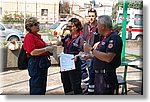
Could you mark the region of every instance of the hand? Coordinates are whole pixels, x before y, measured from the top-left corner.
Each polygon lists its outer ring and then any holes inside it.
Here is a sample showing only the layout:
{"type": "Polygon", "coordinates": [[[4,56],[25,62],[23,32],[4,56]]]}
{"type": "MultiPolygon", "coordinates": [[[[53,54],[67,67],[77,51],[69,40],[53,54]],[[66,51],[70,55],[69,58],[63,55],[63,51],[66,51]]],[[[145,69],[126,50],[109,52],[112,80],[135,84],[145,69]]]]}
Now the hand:
{"type": "Polygon", "coordinates": [[[96,49],[100,42],[98,42],[94,44],[93,48],[96,49]]]}
{"type": "Polygon", "coordinates": [[[85,52],[89,53],[92,48],[91,45],[87,44],[89,43],[84,43],[84,52],[85,52]]]}
{"type": "Polygon", "coordinates": [[[72,60],[77,61],[77,57],[75,55],[75,57],[70,60],[72,60]]]}
{"type": "Polygon", "coordinates": [[[90,58],[90,56],[88,55],[86,55],[81,58],[84,60],[86,60],[90,58]]]}
{"type": "Polygon", "coordinates": [[[53,50],[52,46],[48,46],[43,49],[46,51],[52,52],[53,50]]]}

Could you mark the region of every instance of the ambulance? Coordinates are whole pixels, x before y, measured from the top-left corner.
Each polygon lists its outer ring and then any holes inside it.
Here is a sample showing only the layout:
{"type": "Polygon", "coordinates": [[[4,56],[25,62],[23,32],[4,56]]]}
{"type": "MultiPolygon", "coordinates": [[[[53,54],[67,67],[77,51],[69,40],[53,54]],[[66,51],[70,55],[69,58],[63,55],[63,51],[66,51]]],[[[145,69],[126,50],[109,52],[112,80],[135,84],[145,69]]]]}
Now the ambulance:
{"type": "MultiPolygon", "coordinates": [[[[142,10],[134,9],[130,8],[129,10],[128,8],[127,14],[127,18],[126,33],[126,39],[132,39],[140,41],[143,39],[143,14],[142,10]]],[[[116,23],[118,24],[122,24],[123,16],[123,10],[119,10],[117,14],[116,23]]]]}

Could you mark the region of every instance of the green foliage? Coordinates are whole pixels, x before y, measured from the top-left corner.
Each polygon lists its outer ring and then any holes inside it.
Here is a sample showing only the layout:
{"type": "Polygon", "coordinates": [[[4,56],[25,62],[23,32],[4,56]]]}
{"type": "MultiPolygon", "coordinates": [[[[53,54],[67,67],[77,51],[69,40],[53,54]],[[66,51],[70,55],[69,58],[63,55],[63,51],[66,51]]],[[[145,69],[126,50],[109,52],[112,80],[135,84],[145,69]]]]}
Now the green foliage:
{"type": "MultiPolygon", "coordinates": [[[[128,4],[128,8],[138,9],[142,10],[143,8],[143,1],[139,1],[131,2],[131,0],[129,0],[128,4]]],[[[117,10],[119,10],[119,7],[123,8],[123,2],[118,2],[112,9],[112,18],[115,19],[116,19],[117,10]]]]}
{"type": "Polygon", "coordinates": [[[5,13],[2,19],[2,22],[23,22],[24,21],[24,17],[22,13],[20,13],[20,14],[16,12],[14,14],[8,13],[10,12],[5,11],[5,13]]]}

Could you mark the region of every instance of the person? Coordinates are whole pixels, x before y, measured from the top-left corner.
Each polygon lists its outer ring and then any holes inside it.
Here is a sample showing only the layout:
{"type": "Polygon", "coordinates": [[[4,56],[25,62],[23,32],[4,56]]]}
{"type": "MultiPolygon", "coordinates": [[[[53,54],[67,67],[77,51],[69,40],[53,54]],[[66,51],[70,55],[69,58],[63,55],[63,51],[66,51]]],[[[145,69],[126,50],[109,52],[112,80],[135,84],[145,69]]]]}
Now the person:
{"type": "MultiPolygon", "coordinates": [[[[71,18],[68,23],[67,28],[70,32],[71,33],[61,38],[62,46],[64,47],[64,51],[62,51],[66,54],[73,54],[74,56],[78,55],[80,51],[83,51],[83,47],[84,41],[80,34],[79,33],[82,29],[82,25],[80,21],[78,20],[80,19],[75,18],[71,18]]],[[[75,68],[77,69],[66,71],[61,71],[61,80],[63,84],[64,92],[66,95],[75,94],[75,95],[78,94],[82,94],[81,81],[81,62],[80,57],[75,57],[75,68]]]]}
{"type": "MultiPolygon", "coordinates": [[[[97,28],[97,19],[96,21],[97,15],[97,11],[95,9],[91,8],[88,11],[88,22],[84,24],[83,30],[82,31],[82,35],[85,41],[86,42],[87,42],[92,46],[99,41],[101,37],[100,36],[98,33],[97,28]]],[[[83,60],[82,58],[82,81],[86,86],[87,84],[87,88],[85,90],[85,95],[88,91],[88,94],[94,94],[94,76],[93,63],[92,59],[88,59],[84,58],[83,60]]]]}
{"type": "Polygon", "coordinates": [[[99,95],[113,95],[114,93],[117,81],[116,70],[117,67],[120,66],[121,62],[121,57],[122,45],[122,41],[120,37],[117,33],[112,30],[112,22],[111,18],[107,15],[103,15],[98,17],[98,33],[99,31],[101,35],[104,36],[103,40],[93,47],[87,43],[84,44],[84,51],[89,53],[89,52],[93,54],[94,58],[93,59],[93,65],[95,72],[95,80],[94,84],[95,86],[94,90],[94,94],[99,95]]]}
{"type": "MultiPolygon", "coordinates": [[[[48,56],[49,56],[48,51],[52,51],[52,46],[46,46],[49,44],[47,44],[41,39],[41,35],[39,34],[38,33],[40,29],[39,28],[39,23],[35,17],[29,17],[31,18],[27,18],[25,22],[25,27],[28,32],[25,37],[23,46],[27,53],[28,58],[28,72],[30,77],[29,81],[30,91],[30,95],[44,95],[46,91],[47,77],[48,67],[51,65],[46,66],[45,68],[41,68],[39,62],[40,64],[41,59],[44,58],[47,60],[48,56]]],[[[46,64],[48,64],[47,62],[46,64]]]]}

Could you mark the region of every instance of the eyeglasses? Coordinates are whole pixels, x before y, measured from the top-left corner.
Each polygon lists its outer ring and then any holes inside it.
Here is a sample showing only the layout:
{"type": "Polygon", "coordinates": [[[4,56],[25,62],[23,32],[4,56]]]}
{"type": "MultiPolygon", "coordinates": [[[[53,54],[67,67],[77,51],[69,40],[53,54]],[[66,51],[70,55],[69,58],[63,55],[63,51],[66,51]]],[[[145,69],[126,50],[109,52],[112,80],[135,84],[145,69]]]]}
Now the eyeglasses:
{"type": "Polygon", "coordinates": [[[37,22],[30,25],[32,26],[30,27],[35,26],[37,26],[41,23],[37,22]]]}

